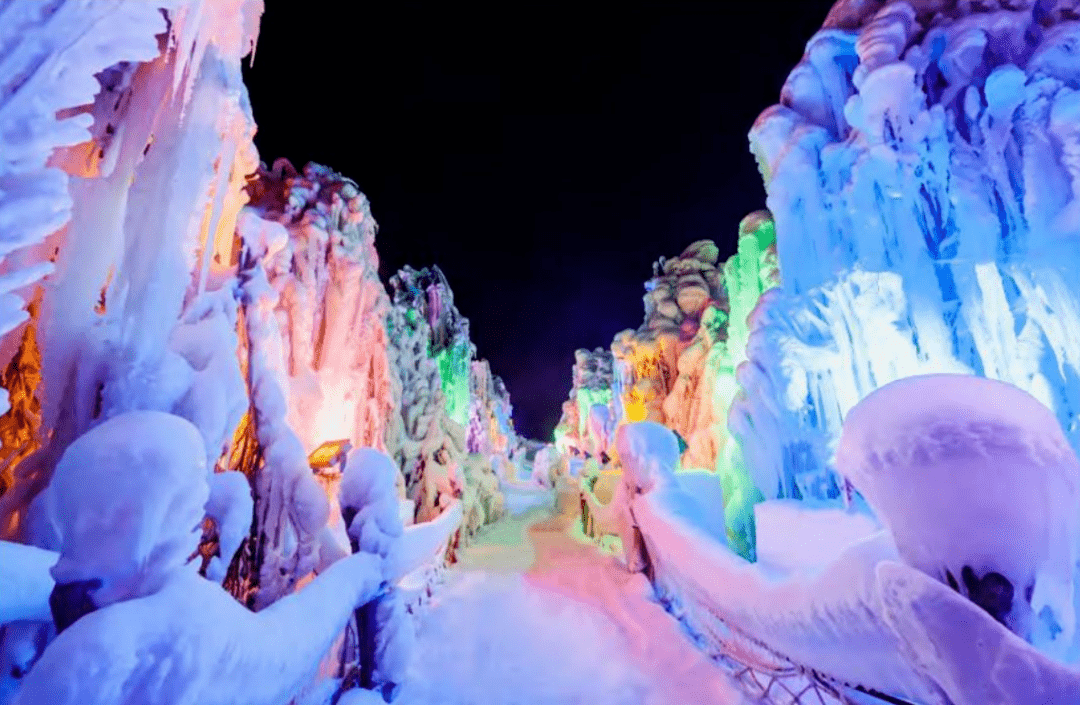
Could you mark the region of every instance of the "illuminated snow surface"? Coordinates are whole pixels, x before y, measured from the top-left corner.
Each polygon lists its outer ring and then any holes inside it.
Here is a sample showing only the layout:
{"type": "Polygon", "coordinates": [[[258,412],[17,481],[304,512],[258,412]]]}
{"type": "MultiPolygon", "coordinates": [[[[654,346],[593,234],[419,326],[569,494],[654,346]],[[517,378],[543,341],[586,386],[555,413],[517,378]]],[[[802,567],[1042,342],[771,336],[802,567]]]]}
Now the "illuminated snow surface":
{"type": "MultiPolygon", "coordinates": [[[[630,575],[616,559],[570,537],[570,517],[539,508],[498,523],[469,548],[425,617],[406,682],[396,703],[408,705],[484,703],[529,704],[652,705],[698,703],[734,704],[747,702],[722,671],[691,643],[679,626],[654,600],[643,574],[630,575]]],[[[568,498],[565,494],[559,505],[569,506],[568,498]]]]}

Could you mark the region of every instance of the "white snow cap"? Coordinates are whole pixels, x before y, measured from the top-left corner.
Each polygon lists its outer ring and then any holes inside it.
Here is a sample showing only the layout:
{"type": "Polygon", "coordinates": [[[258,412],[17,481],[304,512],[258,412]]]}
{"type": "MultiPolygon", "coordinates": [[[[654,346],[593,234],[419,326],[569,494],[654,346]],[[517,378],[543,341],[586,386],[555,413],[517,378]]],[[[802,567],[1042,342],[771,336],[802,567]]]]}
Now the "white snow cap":
{"type": "Polygon", "coordinates": [[[343,512],[350,509],[357,512],[348,528],[350,536],[358,541],[360,550],[383,556],[387,556],[394,539],[403,535],[403,523],[399,513],[400,505],[396,491],[397,465],[384,453],[374,448],[363,447],[352,450],[349,454],[339,489],[339,497],[343,512]]]}
{"type": "Polygon", "coordinates": [[[1073,578],[1078,532],[1080,465],[1052,412],[1029,394],[1004,382],[967,375],[939,374],[904,378],[874,391],[852,409],[845,420],[836,456],[838,469],[853,482],[892,533],[901,557],[914,567],[943,582],[961,583],[964,565],[978,576],[997,571],[1012,584],[1013,604],[1005,625],[1049,651],[1059,653],[1071,643],[1074,629],[1073,578]]]}
{"type": "Polygon", "coordinates": [[[135,411],[111,418],[74,441],[65,451],[56,468],[49,490],[49,511],[61,539],[60,559],[50,571],[58,584],[98,578],[104,583],[92,596],[98,607],[156,592],[170,572],[183,565],[198,546],[208,493],[205,446],[196,426],[178,416],[156,411],[135,411]]]}
{"type": "Polygon", "coordinates": [[[646,421],[624,425],[617,430],[616,447],[624,473],[624,480],[639,491],[648,492],[659,482],[664,483],[672,480],[680,458],[679,446],[676,436],[670,429],[656,422],[646,421]]]}

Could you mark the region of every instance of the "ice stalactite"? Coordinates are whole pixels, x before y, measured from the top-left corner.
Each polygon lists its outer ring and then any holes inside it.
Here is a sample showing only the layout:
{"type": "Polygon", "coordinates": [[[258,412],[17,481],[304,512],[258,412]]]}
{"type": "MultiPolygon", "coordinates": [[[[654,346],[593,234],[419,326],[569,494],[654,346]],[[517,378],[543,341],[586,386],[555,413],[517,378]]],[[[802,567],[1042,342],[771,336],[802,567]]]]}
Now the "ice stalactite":
{"type": "MultiPolygon", "coordinates": [[[[48,78],[56,84],[35,89],[43,95],[71,102],[40,113],[48,116],[32,146],[46,150],[38,160],[64,196],[48,207],[38,202],[35,228],[47,223],[54,233],[43,247],[23,248],[20,261],[55,259],[55,272],[44,287],[39,338],[42,350],[42,427],[50,441],[16,468],[14,487],[0,499],[5,536],[20,535],[47,543],[50,537],[28,535],[25,522],[31,501],[46,486],[52,468],[66,445],[102,419],[134,408],[177,411],[199,376],[191,362],[171,348],[170,340],[182,313],[193,301],[199,278],[197,249],[216,245],[213,234],[220,228],[231,231],[240,196],[217,208],[216,220],[204,217],[217,190],[236,190],[255,158],[250,139],[254,128],[240,74],[240,57],[252,47],[262,3],[239,0],[209,7],[186,3],[145,4],[54,3],[23,33],[50,32],[50,42],[23,42],[23,59],[57,44],[67,49],[38,57],[27,70],[31,81],[48,78]],[[41,217],[41,213],[54,213],[57,223],[41,217]],[[69,33],[75,38],[69,45],[60,40],[69,33]]],[[[28,174],[18,177],[23,186],[35,180],[28,174]]]]}
{"type": "MultiPolygon", "coordinates": [[[[56,151],[89,141],[93,115],[88,111],[100,89],[95,75],[121,63],[151,61],[161,53],[157,36],[166,31],[166,21],[155,4],[117,5],[92,5],[76,2],[26,3],[6,8],[3,29],[4,38],[2,56],[6,68],[0,92],[0,123],[5,124],[3,156],[0,160],[0,215],[5,223],[0,241],[0,337],[25,320],[24,291],[53,269],[44,241],[71,221],[72,199],[69,190],[70,172],[55,163],[56,151]],[[102,28],[97,34],[86,33],[85,28],[94,24],[102,28]]],[[[0,406],[6,407],[6,394],[0,391],[0,406]]]]}
{"type": "Polygon", "coordinates": [[[239,224],[245,247],[241,255],[241,277],[249,355],[248,363],[252,421],[263,461],[256,467],[253,480],[255,518],[247,547],[246,563],[251,573],[246,577],[258,588],[246,599],[256,610],[265,607],[293,591],[297,582],[315,569],[318,559],[318,539],[329,518],[330,506],[324,490],[313,477],[302,442],[288,424],[288,381],[285,343],[276,314],[280,294],[269,284],[263,262],[274,257],[287,242],[282,225],[266,222],[248,211],[239,224]]]}
{"type": "Polygon", "coordinates": [[[1072,275],[1080,261],[1078,247],[1076,89],[1080,82],[1080,64],[1075,55],[1080,28],[1071,2],[1021,2],[1009,3],[838,3],[783,89],[781,103],[763,112],[751,132],[751,142],[766,181],[769,207],[775,218],[782,288],[769,294],[755,313],[748,346],[750,360],[738,374],[746,394],[731,417],[756,484],[767,497],[836,498],[832,455],[845,413],[871,391],[894,380],[921,373],[961,372],[1005,381],[1031,393],[1052,409],[1074,448],[1080,447],[1080,295],[1072,275]]]}

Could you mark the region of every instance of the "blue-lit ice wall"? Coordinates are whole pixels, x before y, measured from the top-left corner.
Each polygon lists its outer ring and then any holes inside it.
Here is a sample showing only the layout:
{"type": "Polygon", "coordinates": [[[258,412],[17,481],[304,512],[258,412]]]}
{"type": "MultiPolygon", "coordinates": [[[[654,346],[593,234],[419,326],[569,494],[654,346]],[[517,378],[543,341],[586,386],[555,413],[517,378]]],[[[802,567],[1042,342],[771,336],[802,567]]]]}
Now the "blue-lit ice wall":
{"type": "Polygon", "coordinates": [[[833,472],[832,455],[845,413],[872,390],[904,376],[933,372],[966,372],[1006,381],[1034,394],[1054,411],[1074,447],[1080,450],[1080,250],[1080,25],[1062,3],[1042,2],[1027,8],[975,11],[968,2],[943,12],[918,14],[906,3],[893,2],[872,16],[833,14],[783,88],[781,103],[764,112],[751,131],[751,144],[766,181],[768,204],[776,223],[782,287],[765,295],[754,313],[746,363],[737,374],[743,390],[728,418],[753,478],[765,496],[837,497],[841,487],[833,472]]]}

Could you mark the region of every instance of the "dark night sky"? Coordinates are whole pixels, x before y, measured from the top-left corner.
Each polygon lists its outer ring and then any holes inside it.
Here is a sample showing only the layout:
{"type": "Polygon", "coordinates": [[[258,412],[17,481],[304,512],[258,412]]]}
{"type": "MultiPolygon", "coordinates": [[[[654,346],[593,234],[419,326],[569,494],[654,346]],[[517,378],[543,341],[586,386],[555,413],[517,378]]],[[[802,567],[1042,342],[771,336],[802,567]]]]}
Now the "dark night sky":
{"type": "Polygon", "coordinates": [[[823,0],[792,2],[669,2],[569,7],[504,4],[494,11],[450,3],[357,3],[355,9],[329,11],[330,4],[267,0],[255,61],[246,75],[258,131],[255,141],[264,162],[287,156],[298,168],[308,161],[323,163],[355,180],[369,197],[380,228],[376,242],[384,281],[403,265],[439,265],[448,277],[460,312],[469,318],[478,352],[508,384],[520,433],[548,440],[569,390],[574,349],[607,346],[616,332],[641,324],[643,286],[657,257],[675,255],[694,239],[713,238],[726,258],[733,250],[738,220],[764,204],[764,191],[745,136],[757,114],[777,100],[783,81],[832,4],[823,0]]]}

